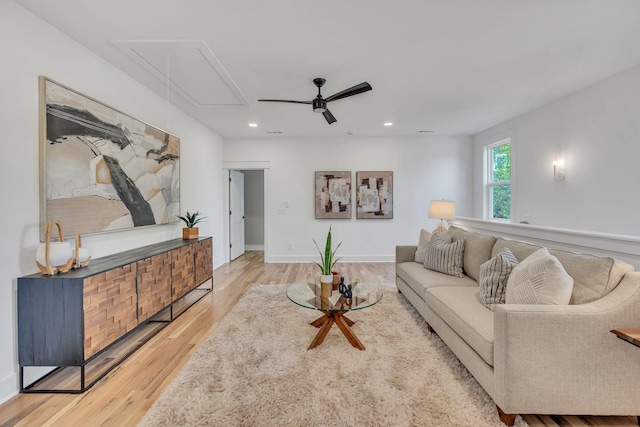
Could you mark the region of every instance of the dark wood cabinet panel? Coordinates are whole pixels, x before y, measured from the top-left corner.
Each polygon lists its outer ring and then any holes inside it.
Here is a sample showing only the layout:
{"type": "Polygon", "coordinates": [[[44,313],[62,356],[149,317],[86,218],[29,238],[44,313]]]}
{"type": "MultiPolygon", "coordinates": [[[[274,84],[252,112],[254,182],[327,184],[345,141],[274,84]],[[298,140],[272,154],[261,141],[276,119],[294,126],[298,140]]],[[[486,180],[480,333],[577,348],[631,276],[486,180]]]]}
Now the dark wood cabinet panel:
{"type": "Polygon", "coordinates": [[[71,280],[61,276],[55,276],[45,281],[32,278],[18,279],[18,327],[19,349],[19,364],[25,366],[43,366],[78,365],[82,363],[83,357],[82,281],[71,280]]]}

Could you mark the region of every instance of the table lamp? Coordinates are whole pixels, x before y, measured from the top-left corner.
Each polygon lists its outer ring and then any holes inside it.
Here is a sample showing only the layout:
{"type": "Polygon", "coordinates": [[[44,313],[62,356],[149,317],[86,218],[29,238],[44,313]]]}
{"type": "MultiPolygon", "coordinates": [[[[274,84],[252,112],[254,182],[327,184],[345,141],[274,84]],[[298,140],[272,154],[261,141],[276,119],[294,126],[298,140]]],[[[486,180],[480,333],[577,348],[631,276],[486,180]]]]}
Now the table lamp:
{"type": "Polygon", "coordinates": [[[449,220],[455,218],[455,204],[453,201],[437,200],[431,200],[429,211],[428,218],[440,219],[439,226],[432,232],[435,234],[441,233],[447,230],[444,220],[449,220]]]}

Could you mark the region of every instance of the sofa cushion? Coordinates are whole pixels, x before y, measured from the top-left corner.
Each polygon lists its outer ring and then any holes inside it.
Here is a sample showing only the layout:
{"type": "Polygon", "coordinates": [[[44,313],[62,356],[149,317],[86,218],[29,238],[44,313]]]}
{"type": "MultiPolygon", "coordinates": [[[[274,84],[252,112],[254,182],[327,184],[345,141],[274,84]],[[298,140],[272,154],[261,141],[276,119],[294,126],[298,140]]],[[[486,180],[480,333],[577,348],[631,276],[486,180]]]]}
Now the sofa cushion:
{"type": "Polygon", "coordinates": [[[506,299],[506,304],[549,304],[564,305],[569,304],[573,286],[573,279],[565,270],[559,260],[548,252],[547,248],[541,248],[529,256],[514,268],[507,282],[506,299]]]}
{"type": "Polygon", "coordinates": [[[427,288],[441,286],[473,286],[477,287],[477,283],[468,277],[461,278],[442,274],[431,270],[425,269],[422,264],[414,262],[404,262],[396,265],[396,274],[401,279],[415,292],[423,299],[425,298],[425,291],[427,288]]]}
{"type": "MultiPolygon", "coordinates": [[[[550,254],[556,256],[567,272],[575,280],[570,304],[583,304],[595,301],[608,293],[616,287],[626,272],[633,271],[634,267],[624,262],[611,258],[572,253],[564,250],[550,249],[550,254]]],[[[491,253],[493,257],[507,246],[521,263],[526,257],[541,247],[531,244],[502,238],[498,238],[491,253]]]]}
{"type": "Polygon", "coordinates": [[[452,241],[452,232],[448,230],[443,232],[437,233],[433,233],[437,235],[439,239],[443,241],[445,243],[451,243],[452,241]]]}
{"type": "Polygon", "coordinates": [[[541,248],[541,246],[539,246],[524,242],[501,238],[497,238],[494,247],[493,246],[491,257],[492,257],[503,251],[502,250],[506,247],[508,247],[518,260],[520,262],[533,253],[537,250],[541,248]]]}
{"type": "Polygon", "coordinates": [[[424,263],[425,268],[457,277],[464,277],[462,268],[463,264],[464,241],[463,239],[450,243],[446,243],[437,235],[432,235],[424,263]]]}
{"type": "Polygon", "coordinates": [[[493,366],[494,330],[494,313],[480,302],[479,289],[476,285],[472,287],[433,287],[426,290],[426,304],[462,338],[468,344],[479,354],[486,363],[493,366]]]}
{"type": "Polygon", "coordinates": [[[480,278],[479,282],[481,302],[490,309],[493,310],[493,304],[505,304],[505,297],[507,281],[514,267],[518,265],[518,261],[509,248],[505,248],[504,250],[480,266],[480,278]]]}
{"type": "Polygon", "coordinates": [[[432,234],[428,230],[422,229],[420,233],[419,241],[417,247],[414,260],[415,262],[424,263],[427,251],[432,234]]]}
{"type": "Polygon", "coordinates": [[[452,241],[464,239],[463,269],[465,274],[479,282],[480,274],[480,266],[492,257],[492,250],[496,241],[496,237],[474,233],[453,226],[448,229],[452,232],[452,241]]]}
{"type": "Polygon", "coordinates": [[[570,276],[574,279],[573,292],[572,292],[570,304],[585,304],[596,300],[607,294],[616,287],[626,272],[635,270],[633,266],[624,262],[611,258],[588,255],[578,254],[562,250],[557,250],[553,249],[548,251],[553,255],[556,256],[570,276]]]}

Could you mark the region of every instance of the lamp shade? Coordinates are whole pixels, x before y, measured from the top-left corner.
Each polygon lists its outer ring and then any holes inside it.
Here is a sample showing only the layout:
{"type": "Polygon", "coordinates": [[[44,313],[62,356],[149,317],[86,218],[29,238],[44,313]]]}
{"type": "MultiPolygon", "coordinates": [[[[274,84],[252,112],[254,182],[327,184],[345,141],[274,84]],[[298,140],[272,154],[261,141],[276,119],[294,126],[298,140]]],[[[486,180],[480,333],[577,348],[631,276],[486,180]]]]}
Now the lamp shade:
{"type": "Polygon", "coordinates": [[[455,204],[453,201],[437,200],[432,200],[430,204],[429,213],[429,218],[442,219],[450,220],[451,219],[455,219],[455,204]]]}

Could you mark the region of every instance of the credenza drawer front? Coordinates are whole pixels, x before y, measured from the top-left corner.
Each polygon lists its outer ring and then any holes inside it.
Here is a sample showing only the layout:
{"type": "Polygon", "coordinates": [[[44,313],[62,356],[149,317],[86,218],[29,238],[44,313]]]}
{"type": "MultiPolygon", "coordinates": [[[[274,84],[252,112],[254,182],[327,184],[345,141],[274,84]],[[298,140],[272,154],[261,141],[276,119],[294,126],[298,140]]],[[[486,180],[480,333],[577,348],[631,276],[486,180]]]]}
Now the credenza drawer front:
{"type": "Polygon", "coordinates": [[[194,249],[195,245],[191,245],[176,249],[171,251],[172,263],[172,296],[174,301],[184,295],[195,287],[195,264],[194,249]]]}
{"type": "Polygon", "coordinates": [[[198,242],[196,252],[196,285],[200,285],[205,281],[212,277],[213,271],[213,258],[212,239],[207,239],[198,242]]]}
{"type": "Polygon", "coordinates": [[[84,335],[84,356],[86,360],[122,336],[136,327],[138,323],[136,313],[137,306],[136,289],[136,262],[86,278],[83,283],[84,335]]]}
{"type": "Polygon", "coordinates": [[[170,253],[166,252],[140,261],[138,263],[138,321],[142,322],[171,304],[171,260],[170,253]]]}

